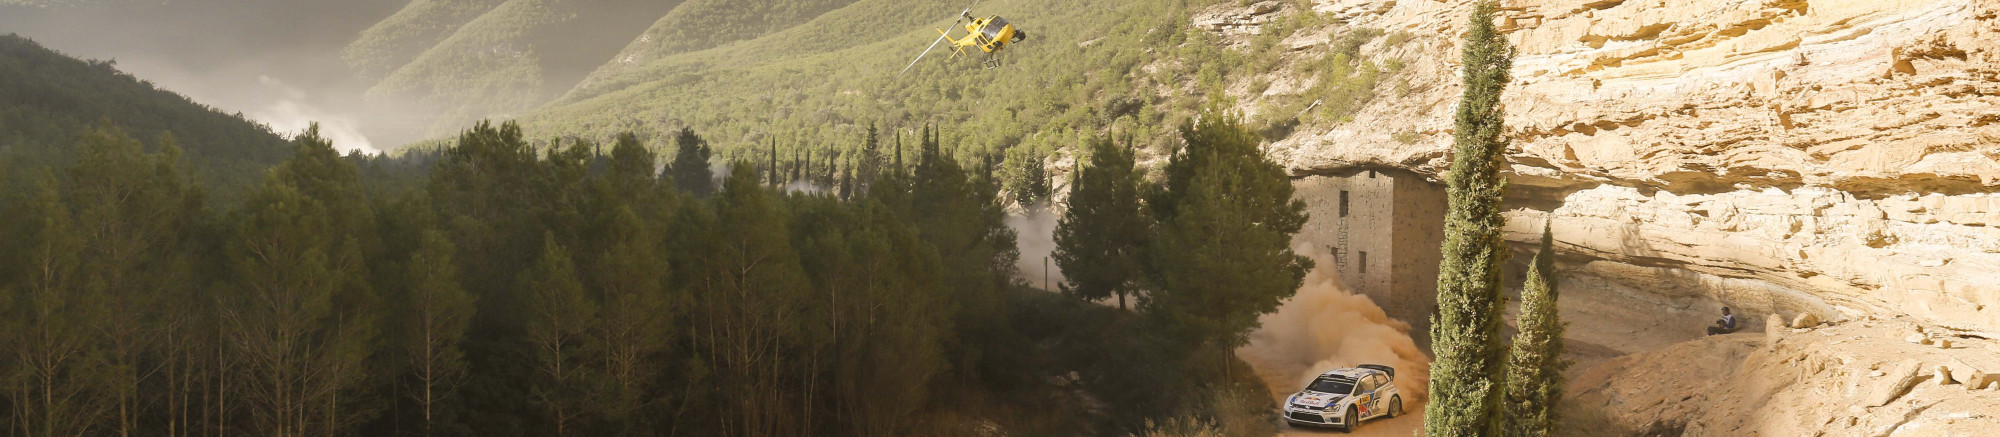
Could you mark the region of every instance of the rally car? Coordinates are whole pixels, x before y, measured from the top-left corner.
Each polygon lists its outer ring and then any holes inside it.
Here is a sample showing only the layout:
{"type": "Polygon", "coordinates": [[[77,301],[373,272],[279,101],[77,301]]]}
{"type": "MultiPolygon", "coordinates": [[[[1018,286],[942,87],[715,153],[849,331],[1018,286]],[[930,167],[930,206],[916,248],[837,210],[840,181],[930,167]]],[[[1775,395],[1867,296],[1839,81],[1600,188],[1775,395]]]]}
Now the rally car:
{"type": "Polygon", "coordinates": [[[1352,431],[1361,421],[1381,417],[1396,417],[1403,413],[1402,399],[1394,383],[1394,369],[1390,366],[1365,364],[1358,367],[1331,370],[1318,376],[1301,391],[1289,397],[1283,407],[1283,419],[1291,426],[1337,427],[1344,431],[1352,431]]]}

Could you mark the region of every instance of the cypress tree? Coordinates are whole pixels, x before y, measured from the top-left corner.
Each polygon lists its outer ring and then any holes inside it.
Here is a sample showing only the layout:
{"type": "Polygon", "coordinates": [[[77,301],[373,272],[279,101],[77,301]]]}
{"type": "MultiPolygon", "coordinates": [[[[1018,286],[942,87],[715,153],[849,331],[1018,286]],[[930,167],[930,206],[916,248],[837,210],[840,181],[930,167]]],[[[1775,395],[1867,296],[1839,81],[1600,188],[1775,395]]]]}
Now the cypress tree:
{"type": "Polygon", "coordinates": [[[877,126],[871,123],[868,127],[858,159],[858,162],[850,164],[850,174],[855,180],[852,188],[857,192],[866,192],[882,174],[881,169],[883,162],[879,142],[879,132],[877,126]]]}
{"type": "Polygon", "coordinates": [[[1500,325],[1504,297],[1500,293],[1501,267],[1507,254],[1501,232],[1504,224],[1501,201],[1506,184],[1499,173],[1505,142],[1503,138],[1503,113],[1498,100],[1509,79],[1512,51],[1492,24],[1496,1],[1479,1],[1470,16],[1463,51],[1464,90],[1456,115],[1453,161],[1447,179],[1449,201],[1438,288],[1439,311],[1432,326],[1435,360],[1431,366],[1430,405],[1426,410],[1426,433],[1431,436],[1478,436],[1494,428],[1502,393],[1493,386],[1503,370],[1500,325]]]}
{"type": "Polygon", "coordinates": [[[767,168],[768,181],[767,184],[772,187],[777,187],[781,185],[780,180],[780,168],[778,164],[777,152],[776,148],[777,142],[773,139],[769,147],[769,162],[767,168]]]}
{"type": "Polygon", "coordinates": [[[1554,406],[1560,400],[1564,383],[1562,373],[1571,363],[1561,357],[1563,350],[1562,336],[1566,323],[1561,321],[1557,305],[1558,293],[1551,234],[1546,224],[1540,247],[1527,273],[1523,288],[1519,332],[1513,341],[1507,366],[1506,399],[1503,408],[1501,436],[1542,437],[1552,435],[1557,418],[1554,406]]]}

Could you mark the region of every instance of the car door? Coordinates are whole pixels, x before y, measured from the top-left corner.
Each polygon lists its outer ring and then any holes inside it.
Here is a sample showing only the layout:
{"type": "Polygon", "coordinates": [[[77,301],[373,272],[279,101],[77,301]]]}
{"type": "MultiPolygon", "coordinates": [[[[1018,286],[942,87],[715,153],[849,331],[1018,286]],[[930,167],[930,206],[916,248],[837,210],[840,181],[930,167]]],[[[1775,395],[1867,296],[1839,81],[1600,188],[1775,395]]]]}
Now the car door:
{"type": "Polygon", "coordinates": [[[1369,378],[1373,381],[1374,392],[1371,396],[1373,404],[1370,409],[1377,411],[1378,414],[1386,414],[1389,401],[1387,398],[1391,396],[1392,386],[1384,375],[1373,375],[1369,378]]]}
{"type": "Polygon", "coordinates": [[[1355,403],[1361,418],[1367,418],[1376,415],[1376,410],[1378,401],[1375,395],[1377,388],[1374,377],[1367,377],[1359,378],[1355,391],[1357,399],[1355,403]]]}

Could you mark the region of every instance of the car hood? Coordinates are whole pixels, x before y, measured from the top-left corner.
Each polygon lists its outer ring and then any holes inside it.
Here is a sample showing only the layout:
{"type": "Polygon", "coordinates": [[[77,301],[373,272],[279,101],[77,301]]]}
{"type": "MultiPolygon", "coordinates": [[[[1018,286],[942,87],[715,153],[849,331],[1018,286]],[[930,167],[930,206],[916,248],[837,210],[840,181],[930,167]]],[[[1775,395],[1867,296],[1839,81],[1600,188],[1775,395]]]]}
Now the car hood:
{"type": "Polygon", "coordinates": [[[1308,391],[1300,393],[1294,397],[1292,403],[1296,405],[1318,408],[1322,408],[1335,403],[1345,397],[1345,395],[1308,391]]]}

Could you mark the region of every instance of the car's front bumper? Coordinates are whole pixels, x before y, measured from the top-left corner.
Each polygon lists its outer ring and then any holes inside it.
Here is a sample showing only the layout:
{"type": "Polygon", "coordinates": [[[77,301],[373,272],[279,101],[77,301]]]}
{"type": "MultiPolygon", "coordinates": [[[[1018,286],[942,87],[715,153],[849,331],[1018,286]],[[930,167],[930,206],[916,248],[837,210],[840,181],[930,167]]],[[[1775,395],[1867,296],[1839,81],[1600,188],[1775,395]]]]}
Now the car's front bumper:
{"type": "Polygon", "coordinates": [[[1346,418],[1342,415],[1326,414],[1321,412],[1300,410],[1290,410],[1285,413],[1283,417],[1288,423],[1301,425],[1318,426],[1329,426],[1333,427],[1344,426],[1346,418]]]}

